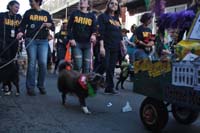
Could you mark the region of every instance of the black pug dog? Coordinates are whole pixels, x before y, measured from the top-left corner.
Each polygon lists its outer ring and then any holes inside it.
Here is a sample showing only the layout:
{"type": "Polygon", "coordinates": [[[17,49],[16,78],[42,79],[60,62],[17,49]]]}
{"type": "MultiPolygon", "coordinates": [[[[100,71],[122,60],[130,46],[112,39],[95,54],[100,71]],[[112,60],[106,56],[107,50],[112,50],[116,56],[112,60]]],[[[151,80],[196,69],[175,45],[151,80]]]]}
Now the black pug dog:
{"type": "Polygon", "coordinates": [[[125,89],[123,86],[125,81],[128,77],[130,75],[132,79],[134,75],[133,66],[129,64],[128,60],[124,58],[124,59],[121,64],[120,67],[121,72],[120,73],[120,77],[119,77],[117,82],[116,85],[115,89],[118,90],[120,89],[118,87],[119,85],[121,82],[121,89],[125,89]]]}
{"type": "Polygon", "coordinates": [[[62,102],[63,106],[65,104],[66,94],[71,93],[76,94],[76,95],[79,99],[80,104],[85,114],[89,114],[91,113],[88,109],[86,105],[85,99],[92,94],[96,94],[97,89],[101,87],[104,87],[104,77],[98,74],[94,73],[84,74],[80,74],[82,73],[72,70],[67,70],[66,68],[67,66],[71,66],[71,63],[67,62],[63,62],[59,64],[59,73],[58,77],[57,86],[59,90],[62,94],[62,102]]]}
{"type": "MultiPolygon", "coordinates": [[[[6,66],[2,68],[0,68],[0,83],[4,83],[3,84],[2,90],[6,93],[3,94],[8,95],[10,95],[11,94],[12,82],[16,88],[17,92],[16,90],[16,96],[19,96],[20,93],[19,88],[19,67],[17,61],[14,61],[12,62],[6,66]],[[6,86],[8,86],[8,89],[6,89],[6,86]]],[[[5,61],[4,61],[0,59],[0,67],[9,62],[5,61]]]]}

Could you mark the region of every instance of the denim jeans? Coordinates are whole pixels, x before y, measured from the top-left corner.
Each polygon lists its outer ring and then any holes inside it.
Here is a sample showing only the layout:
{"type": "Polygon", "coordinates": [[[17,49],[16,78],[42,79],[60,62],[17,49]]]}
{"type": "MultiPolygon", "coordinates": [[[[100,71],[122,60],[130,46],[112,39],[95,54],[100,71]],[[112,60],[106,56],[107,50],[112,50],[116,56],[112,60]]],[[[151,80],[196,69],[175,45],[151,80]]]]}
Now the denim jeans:
{"type": "Polygon", "coordinates": [[[91,44],[89,43],[80,43],[76,42],[76,46],[74,47],[72,47],[72,57],[74,61],[74,70],[76,70],[80,72],[81,72],[82,69],[82,73],[88,73],[90,72],[91,58],[91,44]]]}
{"type": "Polygon", "coordinates": [[[148,54],[144,52],[146,51],[142,50],[144,49],[136,48],[133,53],[131,57],[130,63],[132,64],[132,62],[133,64],[136,59],[138,60],[141,59],[145,59],[148,58],[148,54]]]}
{"type": "Polygon", "coordinates": [[[47,64],[48,48],[48,41],[47,39],[41,40],[33,40],[31,43],[31,39],[27,39],[26,42],[28,61],[27,75],[26,80],[26,85],[27,89],[34,89],[36,85],[36,62],[38,62],[38,70],[37,87],[40,88],[45,88],[44,84],[46,75],[47,68],[47,64]],[[27,46],[28,44],[28,48],[27,46]]]}

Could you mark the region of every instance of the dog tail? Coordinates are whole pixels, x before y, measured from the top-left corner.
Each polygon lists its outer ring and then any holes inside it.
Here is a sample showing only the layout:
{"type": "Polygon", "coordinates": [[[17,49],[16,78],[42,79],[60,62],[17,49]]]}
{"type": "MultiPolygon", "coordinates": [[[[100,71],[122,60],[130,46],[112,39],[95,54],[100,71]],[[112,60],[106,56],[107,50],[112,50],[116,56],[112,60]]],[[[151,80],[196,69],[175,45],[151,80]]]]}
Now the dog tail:
{"type": "Polygon", "coordinates": [[[59,70],[58,68],[59,72],[63,70],[68,70],[65,68],[69,67],[72,68],[72,64],[71,63],[64,60],[62,60],[61,62],[60,60],[59,66],[59,70]]]}

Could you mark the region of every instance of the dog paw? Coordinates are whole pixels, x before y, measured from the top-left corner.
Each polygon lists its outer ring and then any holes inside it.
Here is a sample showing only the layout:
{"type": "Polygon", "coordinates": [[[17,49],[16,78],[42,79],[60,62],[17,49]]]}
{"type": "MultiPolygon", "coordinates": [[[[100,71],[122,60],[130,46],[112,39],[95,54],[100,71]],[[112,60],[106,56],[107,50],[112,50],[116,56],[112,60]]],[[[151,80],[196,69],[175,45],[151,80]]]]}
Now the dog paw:
{"type": "Polygon", "coordinates": [[[11,95],[11,91],[7,91],[9,92],[5,92],[4,95],[6,96],[10,96],[11,95]]]}
{"type": "Polygon", "coordinates": [[[88,109],[87,107],[82,107],[84,113],[87,114],[91,114],[91,113],[88,109]]]}

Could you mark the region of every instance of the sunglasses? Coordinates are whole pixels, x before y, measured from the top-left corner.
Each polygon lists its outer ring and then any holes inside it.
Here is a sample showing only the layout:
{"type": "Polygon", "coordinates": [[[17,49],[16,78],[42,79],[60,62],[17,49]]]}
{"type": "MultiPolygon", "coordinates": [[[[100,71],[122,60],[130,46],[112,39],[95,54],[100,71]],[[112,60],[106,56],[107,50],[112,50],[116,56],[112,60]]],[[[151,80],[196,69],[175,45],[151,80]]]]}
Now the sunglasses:
{"type": "Polygon", "coordinates": [[[113,5],[118,6],[118,3],[112,2],[109,4],[113,5]]]}

